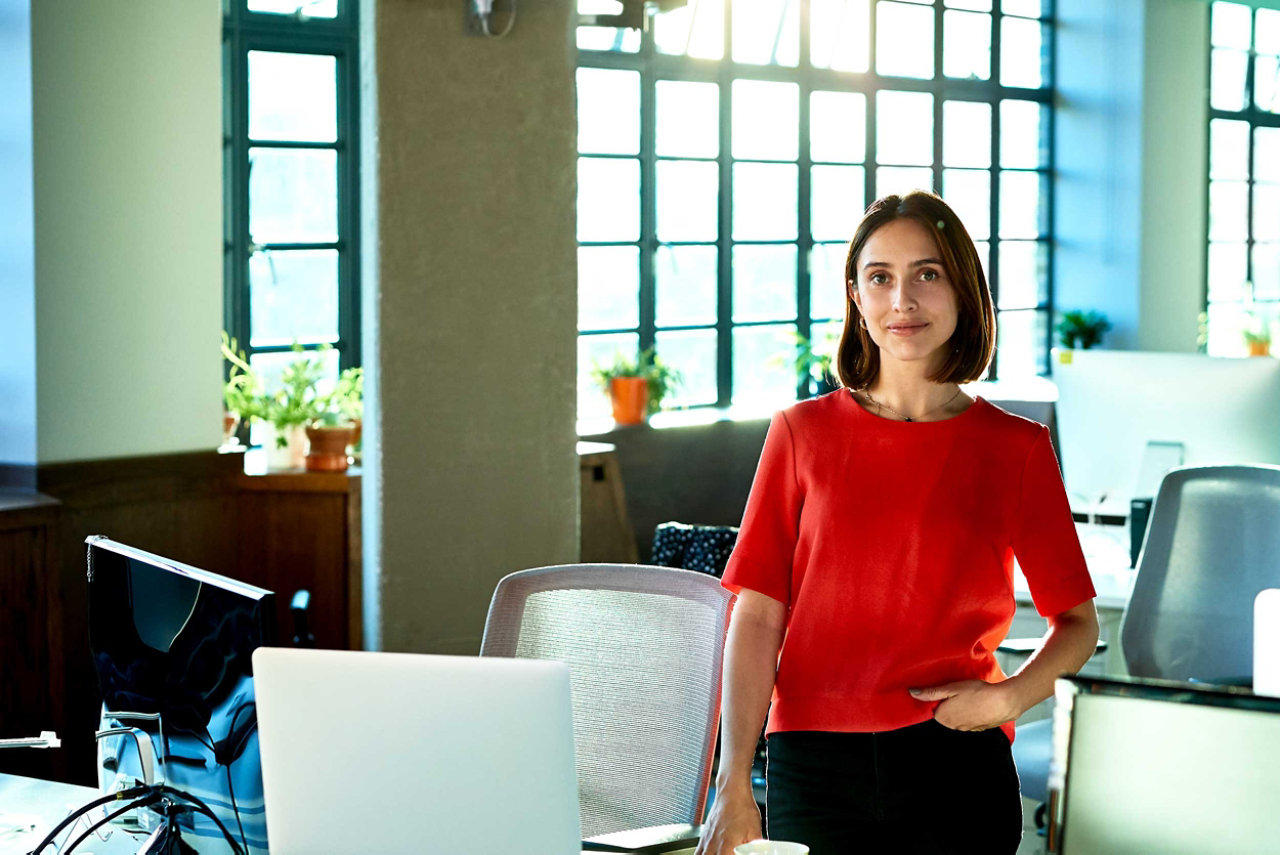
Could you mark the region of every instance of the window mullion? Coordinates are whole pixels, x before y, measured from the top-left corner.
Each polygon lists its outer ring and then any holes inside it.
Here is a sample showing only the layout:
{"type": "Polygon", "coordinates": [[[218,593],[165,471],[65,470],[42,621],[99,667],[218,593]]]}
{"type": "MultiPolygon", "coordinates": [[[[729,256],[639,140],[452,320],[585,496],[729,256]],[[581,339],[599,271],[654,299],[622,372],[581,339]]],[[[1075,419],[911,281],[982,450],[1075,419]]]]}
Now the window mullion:
{"type": "Polygon", "coordinates": [[[641,168],[640,254],[639,261],[640,266],[639,347],[643,350],[654,346],[656,338],[656,254],[658,246],[656,231],[657,206],[656,107],[656,77],[653,63],[647,58],[641,68],[640,126],[641,168]]]}

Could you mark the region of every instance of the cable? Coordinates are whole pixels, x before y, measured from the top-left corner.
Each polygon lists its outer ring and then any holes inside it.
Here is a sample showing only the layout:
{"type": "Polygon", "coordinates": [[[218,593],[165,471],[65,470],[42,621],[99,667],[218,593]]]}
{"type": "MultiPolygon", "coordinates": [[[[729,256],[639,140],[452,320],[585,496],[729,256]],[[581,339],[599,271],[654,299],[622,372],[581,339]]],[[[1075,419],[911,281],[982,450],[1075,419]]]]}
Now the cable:
{"type": "Polygon", "coordinates": [[[71,813],[58,824],[41,842],[36,848],[27,853],[27,855],[38,855],[39,852],[52,843],[65,828],[85,814],[100,806],[119,800],[130,799],[139,796],[148,794],[155,788],[148,786],[141,786],[120,791],[94,800],[71,813]]]}
{"type": "MultiPolygon", "coordinates": [[[[248,851],[247,840],[239,812],[232,778],[231,765],[238,756],[257,726],[256,717],[256,703],[251,701],[237,708],[232,716],[228,731],[229,735],[236,733],[236,724],[242,712],[252,710],[256,718],[248,724],[236,745],[229,747],[225,764],[229,798],[241,837],[241,841],[248,851]]],[[[215,760],[219,759],[217,750],[215,748],[215,760]]]]}
{"type": "Polygon", "coordinates": [[[119,816],[133,809],[147,806],[161,800],[161,793],[153,792],[128,804],[122,808],[108,814],[102,819],[93,824],[69,845],[59,850],[59,855],[67,855],[88,838],[99,828],[119,816]]]}
{"type": "Polygon", "coordinates": [[[246,855],[226,827],[207,804],[194,795],[164,785],[160,788],[164,793],[189,802],[196,806],[199,811],[212,819],[232,848],[234,855],[246,855]]]}

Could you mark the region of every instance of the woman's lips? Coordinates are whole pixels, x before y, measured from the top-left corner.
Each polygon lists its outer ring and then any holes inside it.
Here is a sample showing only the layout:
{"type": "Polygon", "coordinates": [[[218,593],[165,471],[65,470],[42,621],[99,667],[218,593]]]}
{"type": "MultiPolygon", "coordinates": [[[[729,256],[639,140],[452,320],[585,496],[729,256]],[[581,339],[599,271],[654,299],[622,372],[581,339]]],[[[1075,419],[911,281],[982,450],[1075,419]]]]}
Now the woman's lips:
{"type": "Polygon", "coordinates": [[[915,324],[902,324],[890,325],[888,328],[891,333],[898,336],[907,337],[912,336],[926,329],[928,325],[927,323],[917,323],[915,324]]]}

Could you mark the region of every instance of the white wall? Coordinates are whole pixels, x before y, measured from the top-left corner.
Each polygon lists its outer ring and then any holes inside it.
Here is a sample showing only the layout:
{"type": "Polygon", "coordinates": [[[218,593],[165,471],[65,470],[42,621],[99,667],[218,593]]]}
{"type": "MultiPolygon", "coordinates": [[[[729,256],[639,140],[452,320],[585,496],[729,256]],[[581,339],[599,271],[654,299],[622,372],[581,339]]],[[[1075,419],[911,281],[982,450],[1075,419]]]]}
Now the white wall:
{"type": "Polygon", "coordinates": [[[0,213],[0,403],[0,464],[30,465],[36,463],[36,375],[34,229],[32,188],[30,0],[0,0],[0,198],[5,201],[0,213]]]}
{"type": "Polygon", "coordinates": [[[1138,345],[1141,350],[1182,352],[1197,349],[1198,315],[1203,311],[1207,230],[1206,220],[1208,121],[1208,65],[1209,7],[1195,0],[1148,0],[1145,21],[1143,95],[1142,225],[1140,294],[1141,316],[1138,345]]]}
{"type": "Polygon", "coordinates": [[[1108,347],[1131,348],[1138,344],[1142,216],[1141,212],[1143,52],[1143,0],[1064,0],[1058,4],[1057,58],[1055,232],[1057,239],[1054,260],[1055,303],[1059,312],[1077,309],[1103,311],[1115,326],[1105,341],[1108,347]]]}
{"type": "Polygon", "coordinates": [[[40,0],[31,4],[34,163],[38,460],[42,463],[215,448],[220,438],[220,363],[218,344],[222,313],[221,12],[219,0],[134,0],[106,3],[95,0],[40,0]]]}
{"type": "Polygon", "coordinates": [[[1208,52],[1208,5],[1202,0],[1062,0],[1058,5],[1056,152],[1058,180],[1055,199],[1055,292],[1057,310],[1096,309],[1106,313],[1115,327],[1104,342],[1110,348],[1174,351],[1195,351],[1204,284],[1208,52]]]}

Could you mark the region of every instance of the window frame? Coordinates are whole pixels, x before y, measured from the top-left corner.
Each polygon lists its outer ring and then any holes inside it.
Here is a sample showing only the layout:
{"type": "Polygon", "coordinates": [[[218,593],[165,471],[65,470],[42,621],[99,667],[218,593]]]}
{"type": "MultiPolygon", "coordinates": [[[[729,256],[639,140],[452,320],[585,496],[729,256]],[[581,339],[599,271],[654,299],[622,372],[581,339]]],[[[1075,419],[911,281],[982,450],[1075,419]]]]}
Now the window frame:
{"type": "MultiPolygon", "coordinates": [[[[336,17],[330,18],[248,11],[248,0],[230,0],[224,7],[223,41],[224,191],[224,327],[248,355],[289,352],[291,343],[252,346],[250,259],[256,250],[336,250],[338,255],[338,339],[330,344],[339,357],[338,370],[361,365],[360,237],[359,28],[357,0],[338,0],[336,17]],[[330,242],[253,244],[250,233],[249,152],[251,148],[270,149],[332,150],[336,152],[337,240],[330,242]],[[249,137],[249,102],[248,59],[250,51],[261,51],[334,56],[336,61],[336,139],[331,143],[271,140],[255,141],[249,137]]],[[[316,350],[318,342],[302,342],[304,349],[316,350]]]]}
{"type": "MultiPolygon", "coordinates": [[[[656,83],[667,80],[712,83],[719,87],[718,232],[714,244],[717,250],[716,315],[715,325],[663,326],[662,332],[713,328],[716,333],[716,401],[687,407],[691,409],[733,405],[733,329],[792,323],[789,319],[734,322],[732,257],[734,245],[795,245],[797,249],[795,331],[809,340],[816,320],[811,314],[811,255],[815,245],[834,243],[812,238],[811,229],[810,95],[815,91],[859,93],[866,97],[865,154],[862,166],[865,201],[875,200],[876,160],[876,93],[883,91],[926,92],[933,98],[933,186],[943,188],[943,109],[947,100],[975,101],[992,107],[991,164],[983,170],[989,175],[991,220],[986,269],[997,313],[1035,313],[1045,317],[1044,346],[1036,350],[1033,376],[1051,373],[1055,315],[1054,228],[1056,19],[1052,2],[1044,2],[1039,19],[1009,15],[1022,20],[1038,20],[1043,27],[1042,76],[1047,83],[1037,90],[1000,84],[1002,0],[992,0],[991,68],[989,80],[948,79],[943,72],[945,4],[919,4],[934,11],[934,76],[928,80],[877,74],[876,16],[878,0],[870,0],[868,71],[852,72],[812,67],[810,53],[810,0],[791,0],[800,3],[799,58],[796,67],[733,62],[732,3],[724,3],[723,59],[710,60],[658,53],[651,26],[643,31],[638,52],[577,49],[576,67],[639,72],[640,89],[640,150],[638,155],[576,152],[576,157],[640,161],[640,234],[637,241],[578,241],[577,246],[637,246],[639,250],[639,309],[637,327],[580,329],[577,337],[638,333],[639,350],[654,346],[657,334],[655,261],[659,247],[683,242],[664,243],[657,238],[657,165],[660,160],[700,160],[695,158],[659,158],[656,153],[656,83]],[[799,153],[794,162],[798,168],[796,240],[735,241],[732,234],[733,164],[753,161],[732,156],[732,86],[735,79],[786,82],[798,85],[799,153]],[[1000,178],[1005,171],[1037,173],[1041,178],[1044,223],[1033,242],[1045,245],[1044,297],[1033,306],[999,310],[1000,178]],[[1034,101],[1044,110],[1043,140],[1045,160],[1034,170],[1000,166],[1000,103],[1006,100],[1034,101]]],[[[796,399],[814,395],[812,380],[801,372],[797,377],[796,399]]],[[[997,379],[997,360],[993,359],[988,378],[997,379]]]]}
{"type": "MultiPolygon", "coordinates": [[[[1205,85],[1207,113],[1205,128],[1205,154],[1204,233],[1203,252],[1205,276],[1201,282],[1203,321],[1201,349],[1208,354],[1211,322],[1210,308],[1215,304],[1210,298],[1210,279],[1214,272],[1210,265],[1210,251],[1215,243],[1234,243],[1234,241],[1215,241],[1212,236],[1211,205],[1213,178],[1212,124],[1216,120],[1243,122],[1248,128],[1245,158],[1246,179],[1245,220],[1246,225],[1245,252],[1245,282],[1255,283],[1254,249],[1259,242],[1255,237],[1254,220],[1255,189],[1258,183],[1255,174],[1255,135],[1259,128],[1280,130],[1280,112],[1270,112],[1257,107],[1256,97],[1257,23],[1259,11],[1280,11],[1238,2],[1229,3],[1248,7],[1250,15],[1250,44],[1246,54],[1245,81],[1244,85],[1245,107],[1237,111],[1220,109],[1213,106],[1213,53],[1220,48],[1213,43],[1213,12],[1220,4],[1216,1],[1209,3],[1209,22],[1206,45],[1207,56],[1205,85]]],[[[1239,300],[1217,301],[1217,305],[1237,305],[1243,308],[1262,305],[1273,318],[1280,312],[1280,296],[1261,300],[1254,299],[1251,287],[1239,300]]],[[[1276,182],[1263,182],[1276,186],[1276,182]]],[[[1277,241],[1260,241],[1273,244],[1277,241]]]]}

